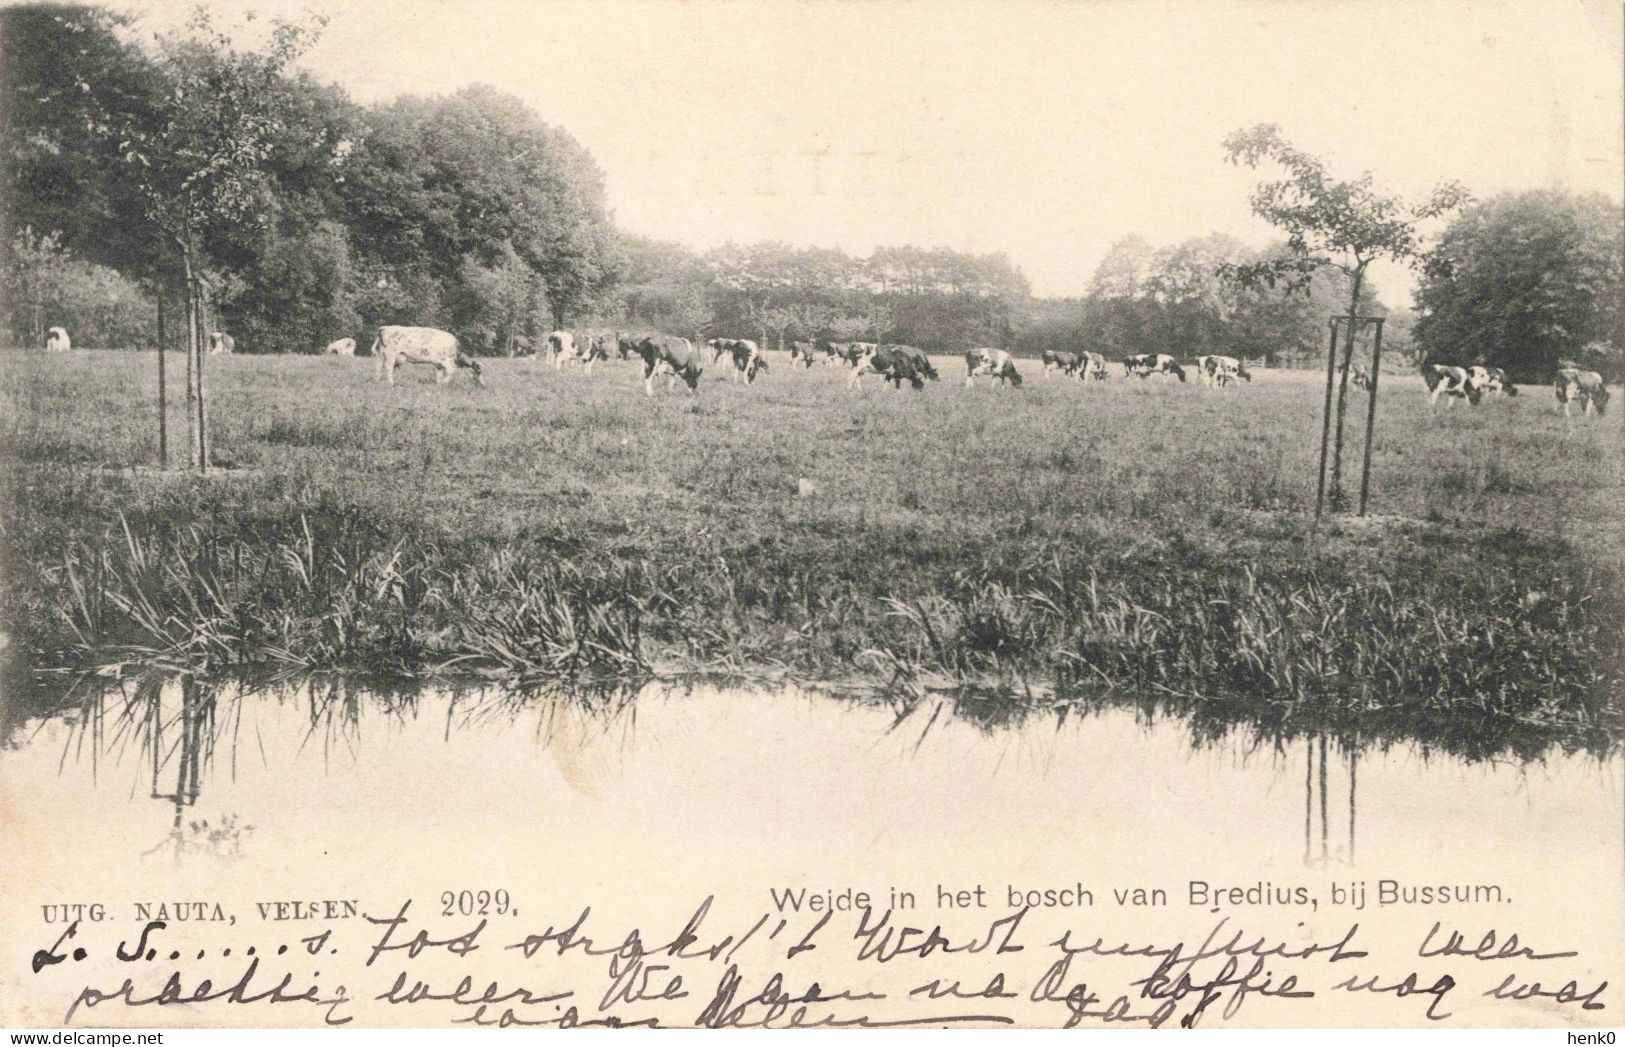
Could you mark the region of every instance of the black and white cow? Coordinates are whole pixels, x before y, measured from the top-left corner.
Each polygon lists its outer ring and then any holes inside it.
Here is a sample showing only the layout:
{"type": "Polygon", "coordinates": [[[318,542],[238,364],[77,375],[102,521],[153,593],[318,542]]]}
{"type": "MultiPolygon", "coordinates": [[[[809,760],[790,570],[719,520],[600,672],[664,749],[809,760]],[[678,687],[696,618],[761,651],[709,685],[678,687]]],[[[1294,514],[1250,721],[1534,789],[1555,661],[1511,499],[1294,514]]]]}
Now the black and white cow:
{"type": "Polygon", "coordinates": [[[768,368],[756,341],[745,339],[713,338],[704,343],[710,352],[713,366],[727,356],[734,367],[730,376],[733,381],[742,380],[748,384],[753,383],[757,374],[768,368]]]}
{"type": "Polygon", "coordinates": [[[665,374],[667,390],[672,388],[676,379],[681,378],[691,393],[696,393],[702,372],[698,354],[689,340],[679,336],[656,335],[630,340],[629,350],[643,360],[645,392],[647,396],[653,397],[653,378],[665,374]]]}
{"type": "Polygon", "coordinates": [[[1516,396],[1517,389],[1507,381],[1505,371],[1500,368],[1492,368],[1481,365],[1474,365],[1467,368],[1469,376],[1485,396],[1490,394],[1516,396]]]}
{"type": "Polygon", "coordinates": [[[967,388],[973,386],[975,377],[982,376],[994,378],[1002,384],[1007,383],[1018,388],[1022,383],[1022,377],[1016,369],[1010,354],[1005,350],[982,347],[967,350],[965,354],[967,373],[965,383],[967,388]]]}
{"type": "Polygon", "coordinates": [[[1200,358],[1204,384],[1213,387],[1224,388],[1229,386],[1238,379],[1250,383],[1252,377],[1242,361],[1234,357],[1222,355],[1210,355],[1200,358]]]}
{"type": "Polygon", "coordinates": [[[883,380],[892,382],[895,388],[899,389],[906,380],[914,390],[921,390],[926,380],[936,380],[938,376],[923,352],[913,347],[897,345],[878,345],[858,362],[848,380],[849,389],[859,387],[863,375],[872,373],[879,375],[883,380]]]}
{"type": "Polygon", "coordinates": [[[790,347],[790,358],[792,366],[799,364],[806,368],[810,369],[815,361],[816,346],[813,342],[801,341],[792,341],[790,347]]]}
{"type": "Polygon", "coordinates": [[[1046,382],[1054,370],[1065,376],[1080,380],[1083,360],[1078,354],[1066,351],[1054,350],[1046,350],[1042,352],[1043,376],[1046,382]]]}
{"type": "Polygon", "coordinates": [[[1483,373],[1483,389],[1486,394],[1513,396],[1518,396],[1517,387],[1508,380],[1504,369],[1492,367],[1474,367],[1473,371],[1483,373]]]}
{"type": "Polygon", "coordinates": [[[1141,353],[1124,358],[1125,377],[1133,376],[1145,379],[1154,374],[1176,377],[1182,384],[1187,380],[1185,371],[1174,358],[1166,354],[1147,354],[1141,353]]]}
{"type": "Polygon", "coordinates": [[[1453,404],[1456,398],[1467,400],[1471,405],[1477,405],[1482,398],[1483,388],[1471,370],[1459,366],[1435,363],[1425,365],[1421,371],[1428,391],[1430,406],[1436,404],[1440,396],[1448,397],[1447,403],[1453,404]]]}
{"type": "Polygon", "coordinates": [[[823,342],[820,346],[827,354],[824,360],[825,365],[838,363],[855,368],[864,356],[878,348],[877,343],[861,342],[823,342]]]}
{"type": "Polygon", "coordinates": [[[1103,355],[1097,352],[1086,351],[1081,354],[1082,362],[1081,371],[1083,380],[1105,381],[1108,376],[1106,361],[1103,355]]]}
{"type": "Polygon", "coordinates": [[[561,370],[566,363],[582,362],[585,375],[590,375],[595,361],[608,359],[604,337],[584,332],[578,335],[568,330],[555,330],[547,336],[547,345],[556,371],[561,370]]]}
{"type": "Polygon", "coordinates": [[[1576,367],[1566,367],[1558,370],[1554,379],[1554,392],[1565,417],[1569,417],[1571,404],[1580,404],[1583,415],[1596,414],[1600,416],[1605,413],[1610,394],[1599,372],[1582,370],[1576,367]]]}

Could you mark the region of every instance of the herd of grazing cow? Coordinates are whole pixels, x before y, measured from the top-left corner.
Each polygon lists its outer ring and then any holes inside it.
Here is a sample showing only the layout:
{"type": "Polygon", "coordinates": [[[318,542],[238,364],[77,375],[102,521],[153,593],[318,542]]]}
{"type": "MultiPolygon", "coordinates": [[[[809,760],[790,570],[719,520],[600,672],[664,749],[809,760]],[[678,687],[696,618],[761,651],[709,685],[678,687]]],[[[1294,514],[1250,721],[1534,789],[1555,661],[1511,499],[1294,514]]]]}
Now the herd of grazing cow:
{"type": "MultiPolygon", "coordinates": [[[[596,361],[608,360],[611,345],[621,360],[641,360],[646,395],[654,396],[654,378],[664,376],[669,391],[680,378],[691,393],[697,392],[703,369],[701,354],[687,338],[669,335],[624,336],[601,331],[575,332],[560,329],[547,334],[539,348],[523,335],[513,338],[514,355],[550,362],[559,371],[568,363],[580,363],[589,376],[596,361]]],[[[900,389],[905,381],[916,391],[940,377],[925,352],[913,346],[866,342],[835,342],[820,340],[790,342],[790,366],[841,365],[851,369],[847,387],[856,389],[870,373],[900,389]]],[[[458,369],[468,369],[477,384],[483,384],[483,369],[448,332],[430,327],[381,326],[370,350],[378,360],[378,376],[393,386],[396,369],[401,362],[435,367],[437,384],[446,384],[458,369]]],[[[1431,407],[1443,396],[1448,406],[1459,399],[1477,406],[1486,395],[1516,396],[1518,391],[1501,368],[1428,363],[1421,370],[1431,407]]],[[[1564,362],[1554,377],[1554,391],[1565,418],[1576,405],[1584,415],[1604,414],[1610,395],[1601,374],[1564,362]]],[[[750,385],[770,367],[757,342],[748,339],[713,338],[703,343],[713,367],[728,362],[731,380],[750,385]]],[[[1045,350],[1041,358],[1046,380],[1054,373],[1082,382],[1107,380],[1106,359],[1098,352],[1045,350]]],[[[980,376],[1017,388],[1023,380],[1008,350],[975,347],[964,352],[967,388],[980,376]]],[[[1192,366],[1204,387],[1224,388],[1253,379],[1243,361],[1229,355],[1197,356],[1192,366]]],[[[1158,376],[1187,381],[1187,367],[1168,354],[1133,354],[1122,361],[1125,379],[1158,376]]],[[[49,327],[42,347],[49,352],[67,352],[73,345],[65,327],[49,327]]],[[[230,334],[216,331],[209,334],[208,353],[233,354],[236,343],[230,334]]],[[[355,356],[358,342],[346,336],[325,345],[326,355],[355,356]]],[[[1358,389],[1373,390],[1376,379],[1364,366],[1356,366],[1351,379],[1358,389]]]]}

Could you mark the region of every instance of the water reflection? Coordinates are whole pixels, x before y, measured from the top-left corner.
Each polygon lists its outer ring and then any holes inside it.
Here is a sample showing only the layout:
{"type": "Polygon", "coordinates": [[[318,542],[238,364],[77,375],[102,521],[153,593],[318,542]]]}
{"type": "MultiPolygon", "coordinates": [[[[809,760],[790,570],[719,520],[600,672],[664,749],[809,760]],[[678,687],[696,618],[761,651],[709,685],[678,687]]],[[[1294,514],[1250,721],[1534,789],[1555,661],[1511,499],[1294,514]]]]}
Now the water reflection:
{"type": "Polygon", "coordinates": [[[1356,849],[1357,787],[1359,752],[1355,750],[1347,751],[1341,755],[1347,776],[1346,842],[1340,839],[1341,847],[1334,847],[1332,841],[1331,792],[1329,788],[1328,759],[1328,736],[1320,732],[1305,743],[1304,822],[1304,852],[1303,861],[1305,866],[1354,865],[1356,849]],[[1318,851],[1315,844],[1318,825],[1318,851]],[[1318,821],[1315,815],[1318,801],[1318,821]]]}
{"type": "MultiPolygon", "coordinates": [[[[1435,816],[1486,838],[1512,832],[1506,804],[1525,802],[1533,780],[1603,782],[1608,824],[1620,828],[1617,755],[1607,750],[1577,754],[1555,745],[1533,756],[1494,759],[1440,753],[1411,740],[1223,721],[1212,709],[1083,695],[1011,698],[1009,691],[752,693],[697,684],[548,688],[369,681],[346,676],[214,680],[147,673],[125,678],[85,677],[6,701],[0,781],[9,765],[28,768],[52,744],[59,779],[87,770],[95,789],[108,767],[139,768],[148,800],[163,806],[163,835],[137,853],[177,861],[202,857],[234,862],[251,846],[259,827],[288,816],[289,797],[314,795],[337,807],[378,803],[376,778],[408,788],[403,776],[448,820],[458,818],[460,795],[520,794],[538,760],[589,810],[629,799],[643,804],[651,783],[703,805],[717,778],[767,796],[787,788],[774,776],[843,779],[848,792],[907,811],[917,792],[943,797],[941,809],[902,816],[958,822],[992,813],[1024,796],[1071,796],[1107,832],[1120,808],[1122,832],[1153,807],[1165,787],[1177,811],[1171,832],[1211,832],[1204,819],[1229,816],[1245,840],[1246,825],[1272,818],[1281,851],[1300,820],[1304,868],[1351,868],[1357,862],[1357,824],[1376,824],[1381,843],[1420,828],[1417,818],[1435,816]],[[965,781],[985,769],[1016,800],[995,801],[985,789],[990,812],[966,810],[984,801],[965,781]],[[1374,773],[1373,797],[1361,798],[1362,770],[1374,773]],[[1468,804],[1500,790],[1502,806],[1468,804]],[[1296,816],[1282,794],[1303,792],[1296,816]],[[640,710],[653,717],[639,738],[640,710]]],[[[1552,789],[1551,803],[1577,811],[1560,834],[1576,843],[1594,831],[1597,812],[1552,789]]],[[[561,804],[557,794],[526,795],[525,802],[561,804]]]]}

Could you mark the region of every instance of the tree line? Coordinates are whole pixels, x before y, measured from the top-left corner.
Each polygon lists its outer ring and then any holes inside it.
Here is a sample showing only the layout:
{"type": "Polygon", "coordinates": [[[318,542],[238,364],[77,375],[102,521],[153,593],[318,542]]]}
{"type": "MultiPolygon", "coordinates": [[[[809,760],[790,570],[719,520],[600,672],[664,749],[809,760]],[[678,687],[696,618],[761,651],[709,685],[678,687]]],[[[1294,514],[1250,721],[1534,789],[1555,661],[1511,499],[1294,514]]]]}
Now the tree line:
{"type": "Polygon", "coordinates": [[[203,328],[229,331],[246,352],[314,352],[336,337],[367,338],[382,323],[444,327],[476,354],[503,354],[555,327],[597,326],[753,337],[771,346],[813,337],[901,342],[944,353],[984,344],[1031,355],[1046,349],[1229,355],[1298,366],[1320,359],[1329,316],[1349,309],[1388,317],[1384,346],[1409,367],[1424,359],[1478,360],[1535,380],[1566,358],[1618,371],[1621,207],[1609,200],[1548,191],[1504,196],[1461,208],[1427,251],[1414,250],[1421,272],[1416,313],[1384,303],[1369,281],[1326,266],[1282,282],[1256,278],[1303,262],[1291,237],[1261,250],[1216,234],[1158,248],[1134,235],[1115,242],[1078,298],[1039,298],[1007,256],[898,245],[859,258],[837,249],[761,243],[697,251],[615,229],[606,203],[604,176],[585,147],[519,100],[484,86],[366,106],[293,67],[321,31],[320,18],[276,23],[245,45],[201,10],[183,30],[157,38],[127,18],[93,6],[39,5],[0,12],[6,162],[0,187],[11,206],[1,274],[12,341],[38,345],[46,326],[67,326],[81,346],[151,347],[167,304],[169,345],[203,328]]]}

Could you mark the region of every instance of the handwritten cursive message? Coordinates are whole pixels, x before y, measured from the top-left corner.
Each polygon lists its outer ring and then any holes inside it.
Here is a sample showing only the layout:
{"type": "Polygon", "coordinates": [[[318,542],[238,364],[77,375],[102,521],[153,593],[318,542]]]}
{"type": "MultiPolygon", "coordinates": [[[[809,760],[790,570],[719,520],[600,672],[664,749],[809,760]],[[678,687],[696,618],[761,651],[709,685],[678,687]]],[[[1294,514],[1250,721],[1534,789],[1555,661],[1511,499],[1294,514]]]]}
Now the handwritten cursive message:
{"type": "Polygon", "coordinates": [[[715,896],[637,921],[587,904],[542,914],[506,891],[446,891],[431,902],[408,898],[383,906],[352,899],[268,900],[243,911],[210,901],[48,904],[19,976],[32,1000],[51,1001],[63,1025],[124,1026],[192,1024],[778,1028],[999,1026],[1058,1027],[1312,1024],[1354,1012],[1354,1024],[1443,1024],[1530,1009],[1566,1025],[1613,1024],[1609,983],[1578,949],[1484,919],[1442,919],[1423,911],[1418,889],[1380,881],[1358,903],[1344,884],[1335,907],[1326,886],[1189,882],[1181,890],[1186,934],[1158,933],[1170,921],[1165,909],[1126,922],[1136,889],[1079,885],[1031,890],[1008,884],[935,885],[935,892],[775,887],[723,910],[715,896]]]}

